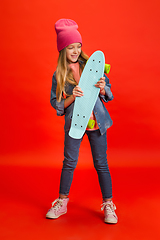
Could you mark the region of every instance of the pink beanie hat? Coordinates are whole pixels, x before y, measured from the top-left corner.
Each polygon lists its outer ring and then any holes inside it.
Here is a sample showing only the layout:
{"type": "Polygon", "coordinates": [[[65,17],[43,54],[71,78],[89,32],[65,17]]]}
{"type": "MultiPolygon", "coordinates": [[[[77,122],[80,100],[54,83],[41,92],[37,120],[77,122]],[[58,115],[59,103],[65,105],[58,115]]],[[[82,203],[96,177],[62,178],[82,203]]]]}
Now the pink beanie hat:
{"type": "Polygon", "coordinates": [[[76,22],[72,20],[68,19],[59,19],[55,24],[55,28],[57,35],[57,45],[58,51],[60,51],[69,45],[73,43],[81,43],[82,45],[82,38],[80,34],[77,29],[78,29],[78,26],[76,22]]]}

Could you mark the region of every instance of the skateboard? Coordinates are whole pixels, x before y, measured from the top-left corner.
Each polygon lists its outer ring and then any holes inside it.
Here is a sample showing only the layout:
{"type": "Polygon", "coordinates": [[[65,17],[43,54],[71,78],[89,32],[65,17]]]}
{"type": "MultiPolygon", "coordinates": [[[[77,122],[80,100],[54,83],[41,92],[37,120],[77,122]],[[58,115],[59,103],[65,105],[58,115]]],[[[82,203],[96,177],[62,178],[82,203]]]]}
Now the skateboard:
{"type": "Polygon", "coordinates": [[[79,139],[83,136],[87,126],[93,109],[99,93],[100,89],[94,86],[98,81],[101,77],[103,77],[105,65],[105,58],[103,52],[99,51],[95,51],[88,60],[80,78],[79,85],[82,90],[84,95],[81,97],[76,97],[74,105],[73,113],[70,131],[69,132],[69,136],[75,139],[79,139]]]}

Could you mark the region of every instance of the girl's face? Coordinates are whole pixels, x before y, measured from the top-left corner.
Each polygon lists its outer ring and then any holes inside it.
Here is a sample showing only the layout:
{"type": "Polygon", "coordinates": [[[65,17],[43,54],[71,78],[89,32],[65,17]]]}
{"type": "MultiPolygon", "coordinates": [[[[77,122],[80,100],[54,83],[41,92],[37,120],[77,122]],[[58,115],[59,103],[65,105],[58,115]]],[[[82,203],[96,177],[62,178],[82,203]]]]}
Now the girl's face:
{"type": "Polygon", "coordinates": [[[75,43],[68,45],[66,48],[66,54],[67,60],[69,63],[73,63],[77,62],[79,56],[81,52],[81,43],[75,43]]]}

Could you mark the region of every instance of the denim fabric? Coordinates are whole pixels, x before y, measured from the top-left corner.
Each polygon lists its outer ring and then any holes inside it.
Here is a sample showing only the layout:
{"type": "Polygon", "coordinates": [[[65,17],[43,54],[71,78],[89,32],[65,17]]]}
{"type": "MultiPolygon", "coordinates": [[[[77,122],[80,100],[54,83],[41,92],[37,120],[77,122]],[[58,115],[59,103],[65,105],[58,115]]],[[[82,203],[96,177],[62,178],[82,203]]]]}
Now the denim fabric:
{"type": "MultiPolygon", "coordinates": [[[[94,166],[97,172],[100,186],[103,198],[103,199],[112,198],[112,185],[110,173],[108,166],[107,159],[107,142],[106,131],[102,136],[100,133],[99,128],[98,130],[92,131],[86,131],[90,144],[93,158],[94,166]]],[[[60,190],[59,193],[62,194],[67,195],[69,194],[70,188],[72,182],[74,170],[76,167],[78,159],[79,154],[79,150],[82,139],[75,139],[71,138],[68,134],[68,131],[66,131],[65,134],[64,156],[63,166],[61,176],[60,186],[60,190]]]]}
{"type": "MultiPolygon", "coordinates": [[[[106,102],[107,102],[113,99],[113,96],[111,90],[110,91],[111,86],[109,82],[109,80],[105,74],[104,73],[106,84],[105,89],[106,95],[104,96],[100,94],[99,93],[99,97],[98,97],[93,110],[95,116],[99,127],[100,133],[103,135],[106,131],[112,124],[112,121],[108,112],[104,105],[103,101],[106,102]]],[[[67,131],[70,129],[71,124],[71,120],[73,112],[74,102],[71,105],[64,109],[64,99],[63,99],[59,102],[57,102],[56,97],[56,93],[57,83],[56,78],[56,74],[55,72],[52,78],[52,81],[51,96],[50,100],[52,107],[56,109],[57,113],[58,116],[62,116],[65,115],[65,123],[64,130],[67,131]]],[[[71,95],[74,87],[76,86],[69,84],[67,84],[65,89],[67,93],[71,95]]]]}

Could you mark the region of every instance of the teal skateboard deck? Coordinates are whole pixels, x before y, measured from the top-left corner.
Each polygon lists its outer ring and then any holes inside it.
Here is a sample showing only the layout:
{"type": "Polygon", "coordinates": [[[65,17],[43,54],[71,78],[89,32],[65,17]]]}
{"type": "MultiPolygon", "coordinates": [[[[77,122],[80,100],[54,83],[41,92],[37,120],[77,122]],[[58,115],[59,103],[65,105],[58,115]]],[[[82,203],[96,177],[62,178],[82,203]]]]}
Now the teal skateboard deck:
{"type": "Polygon", "coordinates": [[[95,104],[99,93],[100,89],[94,86],[99,80],[102,76],[103,78],[105,63],[105,58],[103,52],[99,51],[95,51],[91,56],[87,62],[85,67],[82,73],[79,83],[79,85],[82,90],[84,95],[81,97],[76,97],[74,105],[73,113],[70,131],[69,132],[69,136],[75,139],[79,139],[83,136],[87,126],[90,117],[95,104]]]}

